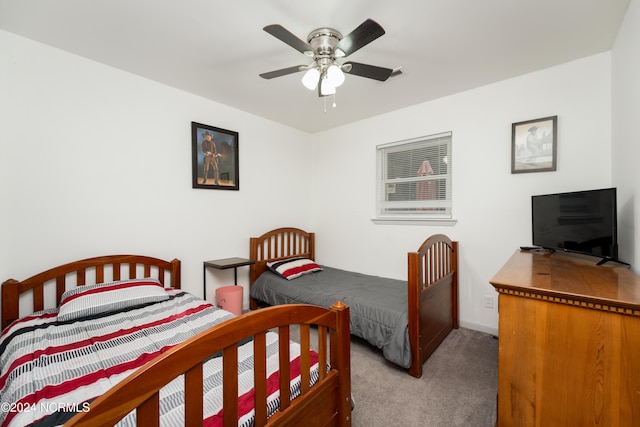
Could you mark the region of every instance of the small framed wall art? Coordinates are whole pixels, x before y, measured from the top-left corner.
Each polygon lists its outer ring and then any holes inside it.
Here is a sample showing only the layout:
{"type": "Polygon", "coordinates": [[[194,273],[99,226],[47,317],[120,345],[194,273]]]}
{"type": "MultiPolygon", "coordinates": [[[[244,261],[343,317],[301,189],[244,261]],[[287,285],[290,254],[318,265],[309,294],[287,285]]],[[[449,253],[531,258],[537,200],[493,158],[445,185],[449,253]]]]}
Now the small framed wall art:
{"type": "Polygon", "coordinates": [[[192,134],[192,188],[239,190],[239,179],[238,132],[223,129],[199,123],[192,122],[191,126],[192,134]]]}
{"type": "Polygon", "coordinates": [[[511,173],[518,173],[556,171],[557,155],[557,116],[551,116],[542,118],[515,123],[512,124],[512,140],[511,173]]]}

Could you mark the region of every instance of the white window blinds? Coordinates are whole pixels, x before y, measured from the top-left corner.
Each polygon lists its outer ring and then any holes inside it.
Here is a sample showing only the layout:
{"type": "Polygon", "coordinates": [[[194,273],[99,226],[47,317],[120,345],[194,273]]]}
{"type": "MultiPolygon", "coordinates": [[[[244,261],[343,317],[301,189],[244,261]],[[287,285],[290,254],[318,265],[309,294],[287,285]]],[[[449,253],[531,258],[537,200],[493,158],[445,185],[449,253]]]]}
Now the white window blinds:
{"type": "Polygon", "coordinates": [[[379,217],[426,218],[451,218],[452,193],[451,182],[452,160],[451,152],[452,132],[445,133],[385,144],[377,146],[377,213],[379,217]]]}

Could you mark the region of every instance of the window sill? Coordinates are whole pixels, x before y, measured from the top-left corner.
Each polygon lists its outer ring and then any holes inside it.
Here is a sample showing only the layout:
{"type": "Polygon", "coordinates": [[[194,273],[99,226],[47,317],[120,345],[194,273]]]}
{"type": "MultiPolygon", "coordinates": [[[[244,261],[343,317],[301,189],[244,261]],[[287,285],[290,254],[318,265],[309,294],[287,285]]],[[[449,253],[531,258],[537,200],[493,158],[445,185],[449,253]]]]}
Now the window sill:
{"type": "Polygon", "coordinates": [[[405,225],[425,225],[448,226],[453,226],[457,224],[457,219],[449,218],[446,219],[442,218],[418,218],[396,217],[377,217],[370,220],[375,224],[382,225],[386,224],[405,225]]]}

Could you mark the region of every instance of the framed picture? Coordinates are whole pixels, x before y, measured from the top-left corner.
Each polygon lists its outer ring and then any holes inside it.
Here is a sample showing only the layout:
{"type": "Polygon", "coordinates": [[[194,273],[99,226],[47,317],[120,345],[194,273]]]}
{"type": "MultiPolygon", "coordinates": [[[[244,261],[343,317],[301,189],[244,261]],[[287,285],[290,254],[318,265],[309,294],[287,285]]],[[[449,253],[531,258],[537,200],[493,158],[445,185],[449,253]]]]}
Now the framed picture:
{"type": "Polygon", "coordinates": [[[552,171],[556,171],[557,135],[557,116],[551,116],[512,124],[512,145],[511,168],[511,173],[519,173],[552,171]]]}
{"type": "Polygon", "coordinates": [[[192,122],[192,188],[239,190],[239,177],[238,134],[239,133],[199,123],[192,122]]]}

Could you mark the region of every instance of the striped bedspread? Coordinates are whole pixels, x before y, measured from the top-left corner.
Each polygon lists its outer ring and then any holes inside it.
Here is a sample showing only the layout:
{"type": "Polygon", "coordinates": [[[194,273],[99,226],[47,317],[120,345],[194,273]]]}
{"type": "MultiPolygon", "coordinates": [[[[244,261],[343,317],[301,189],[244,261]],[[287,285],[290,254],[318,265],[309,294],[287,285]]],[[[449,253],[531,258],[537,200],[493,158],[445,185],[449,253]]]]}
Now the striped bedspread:
{"type": "MultiPolygon", "coordinates": [[[[92,401],[145,363],[177,344],[216,324],[235,316],[183,291],[170,290],[171,298],[166,301],[135,307],[116,313],[109,313],[67,322],[58,322],[57,311],[51,310],[27,317],[15,322],[2,332],[0,339],[0,426],[48,426],[61,425],[79,411],[90,411],[92,401]]],[[[222,425],[222,359],[214,355],[204,365],[204,425],[222,425]]],[[[239,346],[239,426],[251,425],[253,420],[253,346],[250,341],[239,346]]],[[[178,377],[161,390],[161,425],[183,425],[183,379],[178,377]]],[[[277,334],[270,332],[267,336],[268,405],[272,409],[278,407],[278,355],[277,334]]],[[[291,343],[291,382],[292,398],[299,393],[299,345],[291,343]]],[[[118,425],[135,426],[135,414],[131,413],[118,425]]],[[[317,381],[317,358],[313,362],[312,382],[317,381]]]]}

